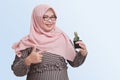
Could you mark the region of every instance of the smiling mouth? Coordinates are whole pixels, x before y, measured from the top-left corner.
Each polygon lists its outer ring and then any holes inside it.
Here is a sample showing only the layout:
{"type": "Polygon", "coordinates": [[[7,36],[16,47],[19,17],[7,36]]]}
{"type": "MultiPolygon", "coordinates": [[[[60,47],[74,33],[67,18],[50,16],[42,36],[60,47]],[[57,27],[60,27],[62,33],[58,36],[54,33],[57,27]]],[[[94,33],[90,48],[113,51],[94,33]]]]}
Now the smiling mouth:
{"type": "Polygon", "coordinates": [[[51,24],[45,24],[49,27],[51,27],[53,25],[51,24]]]}

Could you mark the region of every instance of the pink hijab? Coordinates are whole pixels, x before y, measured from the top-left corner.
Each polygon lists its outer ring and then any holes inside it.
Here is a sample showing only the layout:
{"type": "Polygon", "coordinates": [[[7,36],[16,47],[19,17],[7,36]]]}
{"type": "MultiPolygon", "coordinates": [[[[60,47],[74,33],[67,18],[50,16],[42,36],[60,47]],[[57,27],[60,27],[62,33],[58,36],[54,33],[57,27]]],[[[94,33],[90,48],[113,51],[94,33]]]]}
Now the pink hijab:
{"type": "MultiPolygon", "coordinates": [[[[32,15],[30,29],[30,33],[19,41],[19,42],[14,44],[12,47],[15,51],[17,56],[20,57],[21,57],[21,55],[20,51],[25,49],[28,48],[35,46],[37,48],[41,50],[46,50],[48,52],[59,55],[63,57],[68,60],[73,61],[76,53],[73,46],[72,45],[67,35],[57,27],[55,25],[53,30],[49,32],[45,32],[41,27],[43,23],[42,22],[42,18],[46,11],[51,8],[52,10],[53,8],[48,5],[44,4],[41,5],[39,5],[34,8],[32,15]]],[[[53,11],[55,12],[54,9],[53,11]]]]}

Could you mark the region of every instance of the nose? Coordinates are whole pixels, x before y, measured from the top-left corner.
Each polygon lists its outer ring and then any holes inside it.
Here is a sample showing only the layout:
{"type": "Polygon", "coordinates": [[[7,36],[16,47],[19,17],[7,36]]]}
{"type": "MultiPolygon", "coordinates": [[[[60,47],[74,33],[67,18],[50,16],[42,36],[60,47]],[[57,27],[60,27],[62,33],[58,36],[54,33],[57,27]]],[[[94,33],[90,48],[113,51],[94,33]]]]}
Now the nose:
{"type": "Polygon", "coordinates": [[[48,22],[52,22],[52,20],[50,19],[48,19],[48,22]]]}

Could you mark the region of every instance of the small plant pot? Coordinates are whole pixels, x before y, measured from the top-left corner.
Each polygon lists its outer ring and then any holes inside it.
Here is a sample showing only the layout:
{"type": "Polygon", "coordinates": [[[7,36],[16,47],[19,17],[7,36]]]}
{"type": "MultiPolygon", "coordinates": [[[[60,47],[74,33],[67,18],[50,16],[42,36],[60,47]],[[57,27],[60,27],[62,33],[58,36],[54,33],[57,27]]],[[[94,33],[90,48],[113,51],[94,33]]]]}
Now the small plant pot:
{"type": "Polygon", "coordinates": [[[77,48],[81,48],[78,43],[77,45],[76,42],[78,41],[73,41],[74,43],[74,47],[77,48]]]}

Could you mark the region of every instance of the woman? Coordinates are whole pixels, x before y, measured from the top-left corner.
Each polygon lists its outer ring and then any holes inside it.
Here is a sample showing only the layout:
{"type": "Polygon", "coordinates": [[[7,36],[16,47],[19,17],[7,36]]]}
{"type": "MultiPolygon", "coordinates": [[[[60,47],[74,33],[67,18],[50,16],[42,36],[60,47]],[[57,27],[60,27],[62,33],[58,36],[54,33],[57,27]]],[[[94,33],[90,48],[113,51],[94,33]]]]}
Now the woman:
{"type": "Polygon", "coordinates": [[[19,42],[13,45],[13,49],[15,50],[16,56],[14,61],[12,65],[12,69],[15,75],[18,76],[22,76],[27,75],[27,80],[70,80],[68,79],[67,68],[67,63],[68,63],[73,67],[77,67],[81,65],[84,61],[86,57],[87,53],[87,50],[85,44],[81,41],[76,42],[77,45],[78,43],[81,47],[79,52],[75,51],[74,47],[71,42],[67,35],[57,27],[55,26],[57,17],[55,12],[51,6],[44,4],[43,4],[35,7],[33,11],[31,20],[30,33],[19,41],[19,42]]]}

